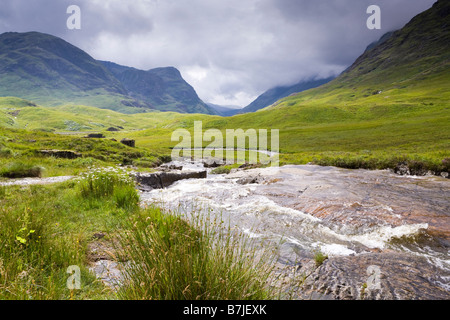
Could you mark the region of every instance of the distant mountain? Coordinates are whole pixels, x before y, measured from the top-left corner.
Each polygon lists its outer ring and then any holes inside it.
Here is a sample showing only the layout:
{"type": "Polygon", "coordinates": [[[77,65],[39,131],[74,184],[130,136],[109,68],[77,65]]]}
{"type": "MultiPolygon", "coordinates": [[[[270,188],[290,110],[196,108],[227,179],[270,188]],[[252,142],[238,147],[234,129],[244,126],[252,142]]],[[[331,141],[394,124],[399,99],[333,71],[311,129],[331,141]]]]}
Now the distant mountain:
{"type": "Polygon", "coordinates": [[[218,105],[210,103],[207,103],[209,107],[211,107],[216,113],[218,115],[226,117],[232,116],[238,113],[242,110],[242,108],[238,106],[226,106],[218,105]]]}
{"type": "Polygon", "coordinates": [[[157,68],[146,71],[119,65],[111,62],[103,61],[99,62],[108,69],[125,88],[129,96],[139,101],[144,102],[153,108],[163,111],[172,111],[186,113],[193,113],[216,114],[209,106],[200,99],[195,91],[182,77],[179,71],[174,67],[157,68]]]}
{"type": "Polygon", "coordinates": [[[332,80],[334,78],[328,78],[324,79],[307,81],[302,81],[296,84],[289,86],[281,86],[270,89],[262,94],[257,99],[247,106],[239,111],[239,113],[245,113],[254,112],[261,109],[271,105],[277,101],[290,95],[294,93],[298,93],[306,90],[318,87],[332,80]]]}
{"type": "Polygon", "coordinates": [[[394,31],[390,31],[390,32],[385,33],[380,39],[368,45],[365,51],[366,52],[374,48],[379,45],[380,45],[389,39],[394,33],[394,31]]]}
{"type": "Polygon", "coordinates": [[[370,45],[364,53],[334,82],[329,85],[339,82],[340,87],[346,87],[377,84],[373,89],[380,91],[384,89],[391,88],[394,83],[397,88],[404,88],[411,85],[416,86],[438,74],[449,75],[450,51],[450,0],[439,0],[428,10],[416,16],[400,30],[383,35],[380,40],[370,45]]]}
{"type": "Polygon", "coordinates": [[[144,112],[152,109],[185,113],[201,113],[214,114],[213,110],[200,100],[192,87],[183,80],[179,71],[174,68],[161,68],[145,71],[96,60],[82,50],[59,38],[51,35],[35,32],[20,33],[14,32],[9,32],[0,35],[0,96],[14,96],[31,100],[42,105],[53,106],[64,104],[83,104],[128,113],[144,112]]]}

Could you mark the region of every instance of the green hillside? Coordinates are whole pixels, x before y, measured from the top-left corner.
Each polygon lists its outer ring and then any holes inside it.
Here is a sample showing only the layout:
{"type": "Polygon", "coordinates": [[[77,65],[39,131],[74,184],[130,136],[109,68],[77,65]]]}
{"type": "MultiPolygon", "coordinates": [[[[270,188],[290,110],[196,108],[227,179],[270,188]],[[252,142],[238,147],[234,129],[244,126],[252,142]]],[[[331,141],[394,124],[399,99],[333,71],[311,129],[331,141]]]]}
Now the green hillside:
{"type": "Polygon", "coordinates": [[[123,66],[110,62],[100,61],[123,85],[130,96],[149,105],[151,108],[163,111],[172,111],[186,113],[194,113],[215,114],[215,112],[200,99],[195,91],[182,77],[179,71],[174,67],[157,68],[145,71],[123,66]]]}
{"type": "Polygon", "coordinates": [[[175,111],[185,113],[201,113],[214,114],[213,110],[200,100],[192,87],[183,80],[179,71],[174,68],[161,68],[145,71],[135,69],[97,61],[85,52],[57,37],[37,32],[18,33],[14,32],[8,32],[0,35],[0,97],[13,96],[27,99],[44,106],[57,106],[63,104],[71,104],[86,105],[118,111],[124,113],[140,113],[155,110],[175,111]]]}
{"type": "Polygon", "coordinates": [[[7,127],[59,131],[101,131],[112,137],[118,135],[134,138],[139,147],[144,147],[160,154],[169,154],[177,142],[171,142],[171,135],[175,128],[192,129],[194,121],[203,121],[203,129],[218,128],[225,134],[225,129],[280,129],[280,163],[314,163],[352,168],[394,168],[400,163],[406,163],[420,174],[432,169],[437,174],[450,170],[450,47],[449,1],[438,1],[433,7],[412,19],[405,27],[369,47],[344,73],[334,80],[320,87],[287,97],[256,113],[243,114],[225,118],[198,114],[181,114],[170,112],[152,112],[144,114],[129,115],[90,107],[68,105],[49,108],[39,107],[35,101],[0,99],[0,124],[7,127]],[[121,127],[119,132],[107,132],[108,127],[121,127]]]}
{"type": "Polygon", "coordinates": [[[59,38],[36,32],[20,33],[10,32],[0,35],[0,96],[15,96],[31,100],[41,104],[52,106],[67,102],[86,103],[99,107],[109,107],[126,112],[135,112],[143,109],[133,107],[134,101],[126,96],[126,92],[122,85],[104,67],[83,51],[59,38]],[[128,101],[124,104],[120,101],[128,101]]]}
{"type": "Polygon", "coordinates": [[[244,113],[255,112],[271,105],[277,101],[290,95],[296,93],[302,92],[309,89],[315,88],[331,81],[334,78],[328,78],[324,79],[306,81],[302,81],[296,84],[289,86],[281,86],[273,88],[268,90],[262,94],[255,100],[243,109],[239,111],[240,114],[244,113]]]}

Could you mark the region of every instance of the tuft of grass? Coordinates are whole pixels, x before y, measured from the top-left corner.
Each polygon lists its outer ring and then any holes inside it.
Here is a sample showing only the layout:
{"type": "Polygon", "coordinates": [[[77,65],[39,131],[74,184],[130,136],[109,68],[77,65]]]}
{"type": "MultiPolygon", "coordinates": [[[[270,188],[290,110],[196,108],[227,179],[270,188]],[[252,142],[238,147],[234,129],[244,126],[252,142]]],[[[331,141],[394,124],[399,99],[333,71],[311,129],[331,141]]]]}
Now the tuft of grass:
{"type": "Polygon", "coordinates": [[[77,180],[78,186],[77,186],[80,193],[84,198],[98,198],[109,197],[116,193],[117,200],[125,194],[130,192],[126,190],[131,188],[136,192],[134,189],[134,182],[125,170],[114,167],[108,167],[106,168],[94,168],[87,172],[81,174],[77,180]],[[119,186],[123,190],[116,191],[119,186]]]}
{"type": "Polygon", "coordinates": [[[121,259],[131,261],[124,270],[125,276],[124,284],[119,291],[119,297],[125,299],[200,300],[222,300],[269,299],[274,297],[273,289],[269,288],[267,284],[272,266],[267,256],[260,257],[257,252],[243,235],[234,234],[219,221],[210,217],[200,217],[187,221],[175,213],[163,212],[157,208],[151,207],[129,220],[127,230],[120,234],[120,245],[123,249],[121,259]]]}
{"type": "Polygon", "coordinates": [[[314,260],[316,264],[317,267],[321,266],[326,259],[328,259],[328,255],[324,254],[321,250],[318,250],[314,252],[314,260]]]}
{"type": "Polygon", "coordinates": [[[42,167],[30,164],[16,161],[18,162],[11,162],[6,165],[0,169],[0,176],[7,178],[14,178],[35,177],[41,177],[42,171],[43,171],[42,167]]]}
{"type": "Polygon", "coordinates": [[[221,166],[216,168],[211,171],[211,174],[229,174],[231,170],[229,167],[221,166]]]}
{"type": "Polygon", "coordinates": [[[115,202],[118,208],[124,209],[130,211],[135,211],[139,207],[140,199],[139,195],[134,185],[128,184],[120,185],[115,188],[112,195],[115,202]]]}

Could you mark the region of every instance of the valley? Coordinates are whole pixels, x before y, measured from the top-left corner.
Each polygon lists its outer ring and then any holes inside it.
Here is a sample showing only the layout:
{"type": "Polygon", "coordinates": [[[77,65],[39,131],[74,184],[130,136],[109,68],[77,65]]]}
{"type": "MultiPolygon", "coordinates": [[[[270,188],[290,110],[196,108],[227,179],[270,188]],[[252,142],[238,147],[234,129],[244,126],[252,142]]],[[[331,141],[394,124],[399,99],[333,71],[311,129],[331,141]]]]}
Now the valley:
{"type": "Polygon", "coordinates": [[[372,43],[340,76],[269,89],[248,106],[240,110],[204,103],[174,66],[141,70],[95,58],[60,38],[39,32],[8,32],[0,35],[0,299],[36,300],[96,299],[225,300],[303,299],[370,300],[448,300],[450,296],[449,272],[450,108],[450,4],[441,0],[403,26],[372,43]],[[266,163],[251,163],[252,140],[245,138],[246,130],[268,130],[267,142],[279,131],[278,147],[267,151],[276,151],[280,166],[271,167],[266,163]],[[217,132],[219,146],[226,146],[229,130],[244,138],[244,145],[235,146],[228,155],[241,156],[241,163],[205,164],[205,155],[211,155],[205,133],[217,132]],[[172,156],[180,141],[172,139],[177,130],[190,138],[187,148],[196,156],[177,161],[172,156]],[[74,291],[66,286],[68,266],[80,267],[82,287],[74,291]],[[161,177],[185,177],[166,185],[161,177]],[[379,282],[371,282],[377,270],[379,282]]]}

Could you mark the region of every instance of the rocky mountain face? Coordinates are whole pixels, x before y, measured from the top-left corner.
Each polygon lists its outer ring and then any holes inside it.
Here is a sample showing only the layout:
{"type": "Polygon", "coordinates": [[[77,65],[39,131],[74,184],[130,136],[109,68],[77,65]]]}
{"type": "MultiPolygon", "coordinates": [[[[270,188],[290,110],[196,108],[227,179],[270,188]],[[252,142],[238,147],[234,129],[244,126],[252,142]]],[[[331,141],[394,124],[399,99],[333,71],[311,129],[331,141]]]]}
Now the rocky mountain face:
{"type": "Polygon", "coordinates": [[[101,61],[99,62],[112,73],[125,88],[128,95],[147,104],[152,108],[164,111],[172,111],[186,113],[194,113],[215,114],[214,110],[202,101],[198,96],[193,87],[188,84],[182,77],[180,72],[174,67],[157,68],[146,71],[119,65],[111,62],[101,61]]]}

